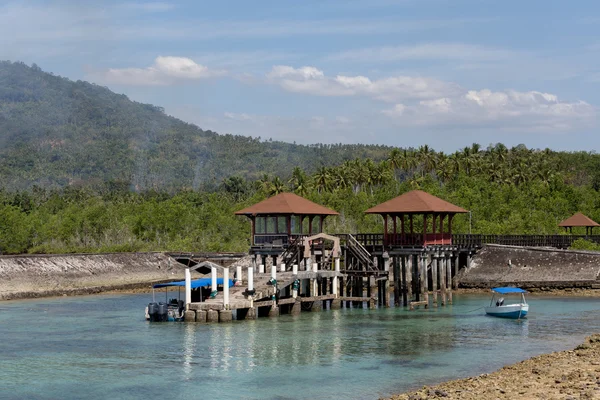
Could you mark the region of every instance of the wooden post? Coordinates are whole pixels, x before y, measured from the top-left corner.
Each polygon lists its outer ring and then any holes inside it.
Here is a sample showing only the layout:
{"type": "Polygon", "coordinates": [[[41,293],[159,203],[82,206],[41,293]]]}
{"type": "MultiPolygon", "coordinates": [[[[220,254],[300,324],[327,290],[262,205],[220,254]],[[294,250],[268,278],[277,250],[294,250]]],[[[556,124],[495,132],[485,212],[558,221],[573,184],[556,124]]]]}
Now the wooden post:
{"type": "Polygon", "coordinates": [[[400,300],[400,283],[401,281],[400,276],[398,258],[393,256],[392,260],[393,264],[394,282],[394,305],[398,307],[399,307],[401,303],[400,300]]]}
{"type": "Polygon", "coordinates": [[[412,254],[407,257],[407,267],[406,282],[407,294],[408,302],[409,302],[413,300],[413,288],[412,286],[414,270],[413,265],[413,256],[412,254]]]}
{"type": "Polygon", "coordinates": [[[421,297],[421,301],[425,301],[427,302],[429,301],[428,278],[427,265],[428,257],[424,254],[420,256],[421,258],[421,292],[422,296],[421,297]]]}
{"type": "Polygon", "coordinates": [[[452,285],[454,289],[458,289],[458,280],[457,275],[459,271],[459,255],[458,250],[455,256],[453,268],[452,273],[452,285]]]}
{"type": "Polygon", "coordinates": [[[439,257],[440,270],[440,274],[439,278],[440,282],[440,289],[441,305],[444,306],[446,305],[446,260],[445,255],[446,254],[442,253],[440,259],[439,257]]]}
{"type": "MultiPolygon", "coordinates": [[[[189,304],[191,303],[191,277],[190,268],[186,268],[185,271],[185,306],[186,312],[189,308],[189,304]]],[[[194,315],[194,320],[195,318],[195,313],[194,315]]]]}
{"type": "Polygon", "coordinates": [[[384,287],[384,307],[389,308],[390,306],[390,289],[389,291],[390,281],[389,275],[390,267],[390,261],[389,254],[385,253],[384,254],[383,260],[384,266],[384,271],[388,272],[388,273],[383,285],[384,287]]]}
{"type": "MultiPolygon", "coordinates": [[[[317,279],[313,278],[312,280],[311,278],[311,291],[310,296],[313,297],[318,295],[318,284],[317,279]]],[[[318,269],[318,265],[317,263],[313,263],[313,272],[316,273],[317,273],[318,269]]]]}
{"type": "Polygon", "coordinates": [[[447,300],[448,304],[452,304],[452,287],[451,266],[451,261],[452,261],[450,257],[451,256],[450,252],[445,254],[446,260],[446,266],[447,294],[447,300]]]}
{"type": "Polygon", "coordinates": [[[406,289],[406,256],[403,255],[401,258],[401,265],[402,293],[402,302],[404,307],[408,306],[407,292],[406,289]]]}
{"type": "Polygon", "coordinates": [[[433,295],[433,303],[434,307],[437,306],[438,298],[437,300],[438,280],[438,254],[433,252],[432,257],[431,269],[432,271],[432,286],[431,290],[433,295]]]}

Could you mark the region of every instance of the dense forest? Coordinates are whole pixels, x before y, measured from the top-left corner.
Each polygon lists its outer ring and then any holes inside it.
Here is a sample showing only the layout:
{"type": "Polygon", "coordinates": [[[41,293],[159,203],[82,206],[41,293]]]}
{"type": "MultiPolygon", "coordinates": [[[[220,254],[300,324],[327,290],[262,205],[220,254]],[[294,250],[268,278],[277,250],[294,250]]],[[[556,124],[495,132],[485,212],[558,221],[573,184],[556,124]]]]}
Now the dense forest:
{"type": "Polygon", "coordinates": [[[33,188],[26,191],[0,191],[0,246],[5,253],[46,253],[169,250],[192,251],[246,251],[249,244],[249,222],[243,217],[233,216],[235,211],[283,191],[291,191],[339,211],[341,216],[326,220],[326,230],[333,233],[352,232],[382,232],[381,216],[363,214],[365,209],[417,187],[472,211],[471,218],[466,215],[457,216],[453,225],[455,232],[510,234],[549,234],[560,233],[557,223],[578,211],[600,221],[600,200],[596,166],[598,155],[586,153],[566,153],[528,149],[523,146],[508,149],[500,144],[483,149],[476,144],[449,156],[424,146],[414,151],[393,149],[382,162],[359,158],[331,167],[321,167],[311,174],[296,166],[285,178],[266,175],[254,181],[237,176],[222,179],[214,190],[193,190],[183,188],[175,193],[153,190],[136,192],[124,187],[106,185],[102,188],[81,186],[58,189],[33,188]]]}
{"type": "Polygon", "coordinates": [[[471,211],[471,216],[459,215],[452,225],[456,232],[511,234],[541,234],[560,233],[557,223],[578,211],[600,221],[600,155],[588,152],[560,152],[497,144],[485,147],[475,144],[448,155],[424,145],[417,149],[354,145],[302,146],[231,135],[219,135],[171,118],[157,107],[136,103],[99,86],[68,80],[42,72],[38,67],[6,62],[0,64],[0,251],[4,253],[56,253],[167,250],[192,251],[247,251],[250,226],[245,217],[235,217],[234,211],[281,192],[289,190],[340,212],[340,216],[326,220],[327,232],[382,232],[383,226],[380,216],[363,214],[366,209],[417,187],[471,211]],[[279,171],[275,176],[266,171],[279,171]]]}

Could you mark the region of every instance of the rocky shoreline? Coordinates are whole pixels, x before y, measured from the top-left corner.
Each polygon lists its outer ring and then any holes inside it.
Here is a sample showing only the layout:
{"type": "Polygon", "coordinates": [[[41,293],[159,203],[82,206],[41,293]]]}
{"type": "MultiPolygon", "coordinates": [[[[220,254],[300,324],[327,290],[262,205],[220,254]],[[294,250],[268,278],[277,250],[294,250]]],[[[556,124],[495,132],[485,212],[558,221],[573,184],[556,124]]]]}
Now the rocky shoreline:
{"type": "Polygon", "coordinates": [[[584,343],[571,350],[558,352],[537,356],[513,365],[506,366],[495,372],[464,379],[455,380],[436,385],[423,387],[419,390],[393,396],[389,400],[459,399],[464,400],[495,399],[561,399],[565,400],[586,399],[600,399],[600,334],[595,334],[586,338],[584,343]]]}

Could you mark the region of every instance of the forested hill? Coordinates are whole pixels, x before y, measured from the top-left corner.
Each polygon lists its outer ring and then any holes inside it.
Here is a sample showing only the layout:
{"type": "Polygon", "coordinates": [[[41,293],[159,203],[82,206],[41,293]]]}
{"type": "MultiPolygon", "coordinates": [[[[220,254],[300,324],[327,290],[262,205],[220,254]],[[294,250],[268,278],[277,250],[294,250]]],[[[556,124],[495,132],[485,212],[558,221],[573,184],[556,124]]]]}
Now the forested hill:
{"type": "Polygon", "coordinates": [[[256,138],[218,134],[166,115],[161,107],[132,101],[103,87],[82,81],[77,82],[42,71],[39,67],[17,62],[0,61],[0,187],[9,190],[27,189],[35,185],[45,188],[79,185],[114,185],[139,191],[152,189],[174,191],[186,188],[210,187],[218,184],[227,176],[238,176],[253,180],[268,172],[281,171],[284,179],[297,166],[310,173],[320,166],[337,165],[346,160],[357,158],[386,159],[391,149],[384,146],[358,145],[298,145],[280,142],[266,142],[256,138]]]}

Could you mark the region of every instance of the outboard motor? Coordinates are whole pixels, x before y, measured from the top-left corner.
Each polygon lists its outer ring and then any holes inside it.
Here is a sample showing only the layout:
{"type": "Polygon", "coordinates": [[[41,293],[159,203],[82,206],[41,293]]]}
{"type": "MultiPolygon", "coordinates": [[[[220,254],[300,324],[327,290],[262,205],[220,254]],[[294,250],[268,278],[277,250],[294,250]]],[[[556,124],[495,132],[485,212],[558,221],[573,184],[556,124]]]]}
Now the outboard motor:
{"type": "Polygon", "coordinates": [[[167,322],[168,320],[168,306],[166,303],[160,302],[158,305],[158,322],[167,322]]]}
{"type": "Polygon", "coordinates": [[[155,322],[158,321],[158,304],[154,302],[152,302],[148,304],[148,311],[149,319],[151,322],[155,322]]]}

